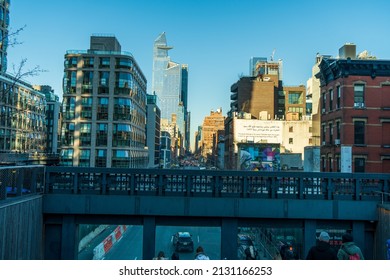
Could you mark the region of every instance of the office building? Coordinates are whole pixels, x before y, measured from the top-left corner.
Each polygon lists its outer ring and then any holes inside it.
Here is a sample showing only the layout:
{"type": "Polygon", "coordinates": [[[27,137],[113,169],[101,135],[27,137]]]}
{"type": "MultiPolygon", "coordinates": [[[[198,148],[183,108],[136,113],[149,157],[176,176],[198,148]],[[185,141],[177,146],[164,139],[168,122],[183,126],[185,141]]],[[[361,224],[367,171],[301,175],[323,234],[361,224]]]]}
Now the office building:
{"type": "Polygon", "coordinates": [[[201,154],[204,158],[212,161],[211,164],[216,166],[215,160],[217,153],[217,138],[216,138],[218,131],[224,131],[224,122],[225,118],[222,113],[222,108],[219,108],[218,110],[210,112],[210,115],[205,117],[203,123],[202,127],[201,150],[201,154]]]}
{"type": "Polygon", "coordinates": [[[183,154],[183,151],[189,150],[189,119],[187,107],[188,105],[188,65],[173,62],[168,55],[168,51],[172,49],[173,47],[167,45],[166,35],[164,31],[154,42],[153,62],[152,85],[152,93],[157,95],[161,101],[161,118],[170,121],[172,120],[172,115],[176,114],[176,120],[181,138],[179,147],[183,147],[183,149],[174,153],[183,154]]]}
{"type": "Polygon", "coordinates": [[[61,103],[59,100],[59,96],[55,94],[51,86],[45,85],[34,85],[33,88],[38,91],[44,94],[46,99],[46,132],[47,130],[46,139],[46,147],[45,152],[49,155],[57,155],[59,152],[60,143],[61,125],[61,103]]]}
{"type": "Polygon", "coordinates": [[[114,35],[92,35],[90,42],[90,49],[83,51],[67,51],[65,55],[65,64],[63,86],[63,120],[61,138],[61,164],[71,166],[110,167],[137,168],[148,167],[148,152],[146,146],[146,79],[131,53],[121,51],[121,46],[114,35]]]}
{"type": "Polygon", "coordinates": [[[161,113],[158,104],[159,104],[157,95],[151,95],[147,94],[147,118],[146,130],[147,136],[148,158],[149,156],[148,168],[155,168],[159,167],[160,161],[160,138],[161,130],[160,132],[161,126],[161,113]]]}

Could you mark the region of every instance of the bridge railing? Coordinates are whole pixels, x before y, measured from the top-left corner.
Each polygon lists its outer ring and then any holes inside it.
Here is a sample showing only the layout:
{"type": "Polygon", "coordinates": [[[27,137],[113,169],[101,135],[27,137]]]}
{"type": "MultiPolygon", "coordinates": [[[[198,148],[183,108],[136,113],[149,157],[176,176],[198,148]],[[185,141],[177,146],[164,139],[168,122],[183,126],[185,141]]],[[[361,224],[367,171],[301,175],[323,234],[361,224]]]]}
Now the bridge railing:
{"type": "MultiPolygon", "coordinates": [[[[264,198],[317,199],[379,200],[383,200],[381,193],[389,193],[390,179],[390,174],[354,173],[329,173],[295,172],[266,172],[232,171],[195,170],[137,169],[65,167],[51,167],[46,167],[46,176],[45,193],[91,194],[104,195],[141,195],[164,196],[196,196],[219,197],[264,198]]],[[[390,201],[390,197],[386,196],[384,202],[390,201]]]]}
{"type": "Polygon", "coordinates": [[[45,167],[41,165],[27,165],[25,166],[10,166],[0,167],[0,200],[4,200],[9,197],[18,197],[31,194],[43,193],[44,189],[44,183],[45,175],[44,177],[45,167]]]}

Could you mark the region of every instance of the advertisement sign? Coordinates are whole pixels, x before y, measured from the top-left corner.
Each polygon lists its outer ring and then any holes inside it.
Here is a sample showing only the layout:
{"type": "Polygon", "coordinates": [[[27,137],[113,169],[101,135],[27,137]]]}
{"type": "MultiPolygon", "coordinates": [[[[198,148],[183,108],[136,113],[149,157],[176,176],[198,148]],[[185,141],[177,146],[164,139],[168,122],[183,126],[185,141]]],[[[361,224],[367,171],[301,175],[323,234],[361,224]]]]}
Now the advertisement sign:
{"type": "Polygon", "coordinates": [[[342,145],[341,148],[341,172],[350,173],[352,172],[352,147],[350,146],[346,146],[342,145]]]}
{"type": "Polygon", "coordinates": [[[280,170],[280,144],[246,143],[239,143],[238,146],[239,161],[238,166],[238,170],[257,171],[276,171],[280,170]]]}

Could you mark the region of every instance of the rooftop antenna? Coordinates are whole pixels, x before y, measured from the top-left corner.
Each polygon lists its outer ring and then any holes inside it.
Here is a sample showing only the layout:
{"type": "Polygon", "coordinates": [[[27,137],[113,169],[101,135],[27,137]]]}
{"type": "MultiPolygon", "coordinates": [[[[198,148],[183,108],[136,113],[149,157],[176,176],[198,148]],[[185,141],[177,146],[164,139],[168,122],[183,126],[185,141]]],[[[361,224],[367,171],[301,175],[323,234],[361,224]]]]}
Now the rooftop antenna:
{"type": "Polygon", "coordinates": [[[274,61],[274,56],[276,49],[274,49],[270,58],[270,61],[274,61]]]}

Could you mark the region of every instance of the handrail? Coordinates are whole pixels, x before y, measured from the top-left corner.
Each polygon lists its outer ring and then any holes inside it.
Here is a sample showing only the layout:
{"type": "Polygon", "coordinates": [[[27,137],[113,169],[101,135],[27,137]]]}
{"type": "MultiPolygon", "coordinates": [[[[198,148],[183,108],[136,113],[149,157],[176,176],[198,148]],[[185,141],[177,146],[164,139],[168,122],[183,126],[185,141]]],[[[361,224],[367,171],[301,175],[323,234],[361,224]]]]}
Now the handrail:
{"type": "Polygon", "coordinates": [[[346,173],[273,172],[227,171],[204,170],[154,169],[99,168],[61,167],[46,167],[46,178],[45,193],[69,193],[76,194],[87,193],[103,195],[108,194],[141,195],[168,196],[172,195],[193,196],[199,195],[213,197],[220,197],[233,196],[245,198],[258,198],[321,199],[332,200],[340,198],[354,200],[380,200],[380,195],[376,192],[388,192],[390,184],[390,174],[346,173]]]}

